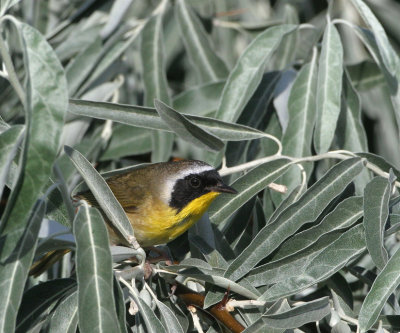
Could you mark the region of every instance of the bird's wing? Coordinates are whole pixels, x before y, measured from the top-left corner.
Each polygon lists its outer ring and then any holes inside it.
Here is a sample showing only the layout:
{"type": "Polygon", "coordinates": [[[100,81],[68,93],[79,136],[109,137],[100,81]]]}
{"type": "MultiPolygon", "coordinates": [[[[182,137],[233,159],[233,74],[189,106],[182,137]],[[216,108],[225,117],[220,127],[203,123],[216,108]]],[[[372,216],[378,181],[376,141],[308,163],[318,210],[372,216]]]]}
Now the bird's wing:
{"type": "MultiPolygon", "coordinates": [[[[144,201],[147,189],[142,186],[138,185],[131,185],[128,179],[121,177],[114,177],[106,181],[118,201],[126,212],[135,212],[138,206],[144,201]]],[[[91,191],[85,191],[87,192],[78,193],[74,198],[82,199],[88,202],[91,206],[98,207],[100,206],[91,191]]]]}

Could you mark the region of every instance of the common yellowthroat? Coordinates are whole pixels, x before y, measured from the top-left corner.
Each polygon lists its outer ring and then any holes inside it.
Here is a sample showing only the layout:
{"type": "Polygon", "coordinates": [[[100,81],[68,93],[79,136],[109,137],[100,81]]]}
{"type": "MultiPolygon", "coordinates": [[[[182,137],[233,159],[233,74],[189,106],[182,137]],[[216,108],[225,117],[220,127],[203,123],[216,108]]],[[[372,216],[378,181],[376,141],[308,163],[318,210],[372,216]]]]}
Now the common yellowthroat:
{"type": "MultiPolygon", "coordinates": [[[[171,241],[183,233],[200,219],[214,199],[222,193],[228,193],[237,194],[236,190],[224,183],[221,177],[213,167],[204,162],[195,160],[181,160],[179,161],[150,164],[106,179],[107,183],[127,215],[134,230],[135,237],[142,247],[147,247],[167,243],[171,241]]],[[[68,249],[51,251],[33,265],[30,271],[31,275],[38,276],[70,250],[68,249]]],[[[108,229],[110,245],[125,245],[124,239],[110,223],[106,223],[108,229]]],[[[90,205],[101,209],[90,190],[76,194],[73,199],[86,200],[90,205]]]]}
{"type": "MultiPolygon", "coordinates": [[[[179,161],[156,163],[121,174],[112,177],[106,180],[107,183],[126,213],[134,230],[136,239],[142,247],[147,247],[170,242],[191,227],[205,212],[214,199],[221,193],[238,193],[233,188],[225,184],[216,170],[205,162],[194,160],[183,160],[179,161]]],[[[115,245],[124,244],[123,238],[119,235],[118,231],[108,224],[110,244],[115,245]]],[[[86,200],[90,205],[100,207],[90,191],[86,191],[75,196],[76,199],[86,200]]]]}

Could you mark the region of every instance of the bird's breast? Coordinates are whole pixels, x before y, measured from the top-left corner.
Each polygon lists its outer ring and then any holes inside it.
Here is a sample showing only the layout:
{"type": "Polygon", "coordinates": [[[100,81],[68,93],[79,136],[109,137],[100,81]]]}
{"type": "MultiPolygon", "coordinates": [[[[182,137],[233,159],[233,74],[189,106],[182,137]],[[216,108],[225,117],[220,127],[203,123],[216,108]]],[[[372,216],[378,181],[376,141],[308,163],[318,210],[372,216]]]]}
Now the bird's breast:
{"type": "Polygon", "coordinates": [[[143,207],[135,212],[127,213],[129,219],[134,229],[135,236],[141,246],[146,247],[170,242],[183,233],[195,223],[198,221],[208,208],[211,203],[220,193],[210,192],[193,200],[178,212],[175,208],[172,208],[160,200],[150,203],[151,202],[144,203],[143,207]]]}

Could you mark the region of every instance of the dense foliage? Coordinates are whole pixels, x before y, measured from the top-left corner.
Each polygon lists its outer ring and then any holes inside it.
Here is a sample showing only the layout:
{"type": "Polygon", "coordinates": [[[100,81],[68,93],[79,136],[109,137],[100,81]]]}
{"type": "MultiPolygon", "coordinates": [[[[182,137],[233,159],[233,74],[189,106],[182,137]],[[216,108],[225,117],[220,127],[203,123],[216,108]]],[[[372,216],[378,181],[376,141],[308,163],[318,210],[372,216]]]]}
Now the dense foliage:
{"type": "Polygon", "coordinates": [[[311,332],[400,331],[399,285],[400,281],[400,256],[398,234],[400,227],[399,172],[400,88],[399,28],[400,6],[395,0],[265,1],[222,0],[214,1],[182,0],[139,1],[125,0],[25,1],[0,0],[0,57],[3,65],[0,74],[0,262],[0,332],[190,332],[311,332]],[[206,215],[191,230],[167,245],[175,263],[144,264],[145,254],[132,237],[133,231],[121,207],[99,174],[145,162],[167,161],[173,158],[195,158],[212,164],[239,193],[234,196],[219,196],[206,215]],[[105,213],[133,246],[109,248],[106,228],[99,210],[85,205],[74,208],[70,194],[83,179],[96,195],[105,213]],[[33,262],[47,252],[62,249],[73,250],[39,278],[27,275],[33,262]],[[57,224],[75,237],[61,238],[60,232],[51,231],[57,224]],[[139,264],[125,261],[133,256],[139,264]]]}

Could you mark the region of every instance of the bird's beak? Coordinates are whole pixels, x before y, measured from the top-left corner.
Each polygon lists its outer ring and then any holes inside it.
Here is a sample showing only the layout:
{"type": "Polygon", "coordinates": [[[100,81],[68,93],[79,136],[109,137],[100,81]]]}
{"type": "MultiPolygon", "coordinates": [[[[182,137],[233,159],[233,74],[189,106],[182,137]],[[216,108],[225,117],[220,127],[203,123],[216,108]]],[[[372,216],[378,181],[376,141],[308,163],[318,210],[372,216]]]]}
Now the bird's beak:
{"type": "Polygon", "coordinates": [[[237,194],[238,192],[233,188],[221,182],[222,183],[218,183],[217,185],[210,188],[209,189],[214,192],[225,193],[237,194]]]}

